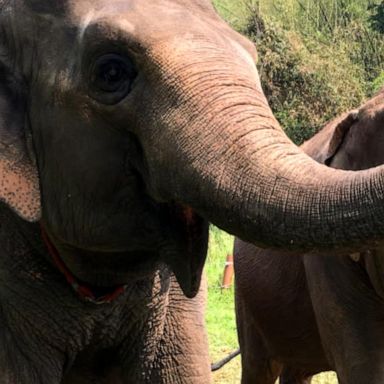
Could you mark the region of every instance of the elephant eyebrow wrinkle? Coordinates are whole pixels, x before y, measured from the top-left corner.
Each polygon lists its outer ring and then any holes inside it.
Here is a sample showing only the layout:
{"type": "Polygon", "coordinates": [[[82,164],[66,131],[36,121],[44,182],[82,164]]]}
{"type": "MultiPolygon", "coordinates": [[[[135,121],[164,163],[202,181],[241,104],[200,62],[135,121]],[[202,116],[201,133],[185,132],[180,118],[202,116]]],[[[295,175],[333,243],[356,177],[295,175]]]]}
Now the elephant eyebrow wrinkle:
{"type": "Polygon", "coordinates": [[[91,22],[94,18],[95,13],[94,10],[92,10],[88,12],[82,21],[81,25],[79,29],[78,40],[81,45],[83,41],[85,33],[87,29],[91,22]]]}

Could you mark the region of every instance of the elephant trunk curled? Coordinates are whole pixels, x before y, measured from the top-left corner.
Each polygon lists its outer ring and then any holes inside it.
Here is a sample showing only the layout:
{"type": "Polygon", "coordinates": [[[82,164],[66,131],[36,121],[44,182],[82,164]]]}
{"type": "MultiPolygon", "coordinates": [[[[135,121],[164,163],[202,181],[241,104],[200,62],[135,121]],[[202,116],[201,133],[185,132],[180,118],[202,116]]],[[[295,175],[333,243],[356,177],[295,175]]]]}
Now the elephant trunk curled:
{"type": "Polygon", "coordinates": [[[152,109],[151,117],[158,130],[146,133],[142,128],[140,137],[148,164],[150,190],[160,199],[171,199],[194,207],[201,215],[220,227],[246,240],[253,241],[258,238],[257,245],[315,251],[320,251],[329,248],[351,248],[378,241],[383,231],[383,168],[359,172],[352,172],[330,169],[317,163],[305,154],[288,139],[272,114],[261,88],[256,68],[249,55],[241,54],[239,46],[232,48],[232,55],[228,55],[228,45],[211,47],[210,42],[195,43],[192,38],[187,48],[179,47],[173,49],[174,62],[165,64],[162,60],[167,47],[162,47],[162,52],[153,52],[153,61],[158,64],[152,74],[163,83],[162,92],[156,95],[159,110],[168,110],[166,116],[152,109]],[[168,150],[155,152],[145,150],[154,146],[168,150]],[[183,65],[187,54],[189,65],[183,65]]]}

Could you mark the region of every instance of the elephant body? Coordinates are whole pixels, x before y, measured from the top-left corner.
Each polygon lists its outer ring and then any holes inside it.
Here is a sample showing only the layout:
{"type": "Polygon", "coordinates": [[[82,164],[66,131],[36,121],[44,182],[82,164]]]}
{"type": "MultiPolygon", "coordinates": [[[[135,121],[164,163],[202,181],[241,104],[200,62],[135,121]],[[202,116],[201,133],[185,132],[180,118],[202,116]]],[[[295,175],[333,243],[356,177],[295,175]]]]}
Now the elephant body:
{"type": "MultiPolygon", "coordinates": [[[[384,249],[380,247],[365,251],[341,255],[337,252],[325,254],[285,254],[276,250],[262,249],[236,238],[235,245],[236,305],[238,330],[242,356],[243,375],[242,384],[273,384],[280,375],[280,382],[286,384],[310,383],[312,375],[328,370],[336,370],[340,384],[382,383],[384,379],[384,341],[383,263],[384,249]]],[[[384,162],[384,91],[381,92],[357,111],[353,111],[335,120],[302,146],[304,151],[318,161],[332,167],[350,170],[357,170],[376,166],[384,162]]]]}

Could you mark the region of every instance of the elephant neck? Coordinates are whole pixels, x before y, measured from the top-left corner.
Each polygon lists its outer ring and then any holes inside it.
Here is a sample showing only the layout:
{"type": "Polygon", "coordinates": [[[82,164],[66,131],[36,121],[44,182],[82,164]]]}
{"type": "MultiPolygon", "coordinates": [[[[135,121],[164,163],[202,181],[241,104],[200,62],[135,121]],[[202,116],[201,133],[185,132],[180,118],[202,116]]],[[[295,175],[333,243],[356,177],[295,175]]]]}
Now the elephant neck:
{"type": "Polygon", "coordinates": [[[72,272],[71,272],[62,259],[58,251],[54,245],[50,240],[43,226],[41,224],[41,236],[54,265],[64,276],[67,282],[82,300],[99,305],[113,302],[125,292],[127,287],[126,285],[120,285],[113,287],[94,287],[77,279],[72,272]]]}

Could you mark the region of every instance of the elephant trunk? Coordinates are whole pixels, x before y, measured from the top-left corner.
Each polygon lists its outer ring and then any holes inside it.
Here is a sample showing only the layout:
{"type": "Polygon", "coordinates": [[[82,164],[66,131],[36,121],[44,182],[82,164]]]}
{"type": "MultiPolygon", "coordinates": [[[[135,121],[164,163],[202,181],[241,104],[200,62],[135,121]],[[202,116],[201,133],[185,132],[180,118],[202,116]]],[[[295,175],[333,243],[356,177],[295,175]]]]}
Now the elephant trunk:
{"type": "MultiPolygon", "coordinates": [[[[371,244],[381,238],[384,233],[384,188],[383,167],[364,172],[333,171],[313,161],[291,144],[280,138],[272,128],[264,128],[255,130],[238,140],[235,148],[228,145],[227,156],[231,153],[230,164],[223,157],[213,158],[206,164],[207,171],[202,167],[194,167],[193,163],[184,165],[190,180],[202,179],[198,189],[191,188],[194,183],[176,181],[172,188],[173,198],[194,207],[199,213],[218,226],[247,241],[257,241],[257,245],[305,250],[319,250],[340,247],[349,247],[353,249],[357,246],[367,242],[371,244]]],[[[184,180],[182,174],[179,179],[184,180]]]]}
{"type": "Polygon", "coordinates": [[[305,154],[289,140],[274,117],[263,94],[255,66],[245,56],[235,59],[217,48],[209,51],[214,58],[206,60],[208,49],[198,48],[187,66],[171,66],[172,74],[158,73],[157,79],[161,79],[171,92],[159,95],[159,99],[168,104],[166,116],[155,115],[158,128],[155,134],[143,136],[141,141],[164,150],[146,154],[149,167],[150,188],[159,199],[172,200],[191,206],[201,215],[216,225],[245,240],[264,246],[306,251],[319,251],[331,248],[348,249],[378,241],[384,236],[384,167],[358,172],[351,172],[331,169],[317,163],[305,154]]]}

